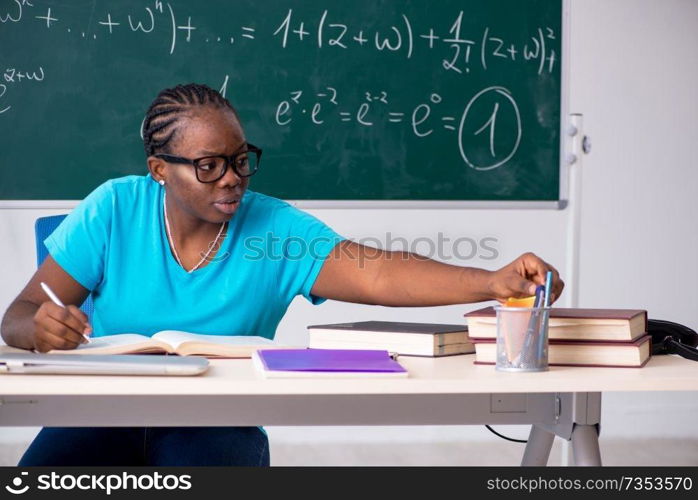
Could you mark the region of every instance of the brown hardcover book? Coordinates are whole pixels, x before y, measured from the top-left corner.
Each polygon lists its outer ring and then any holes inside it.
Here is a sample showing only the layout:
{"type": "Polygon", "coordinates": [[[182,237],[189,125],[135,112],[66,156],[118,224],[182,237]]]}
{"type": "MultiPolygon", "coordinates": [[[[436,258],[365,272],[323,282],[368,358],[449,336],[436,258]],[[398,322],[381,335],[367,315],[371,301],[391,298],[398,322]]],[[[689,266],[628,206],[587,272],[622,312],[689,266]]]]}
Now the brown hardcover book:
{"type": "MultiPolygon", "coordinates": [[[[548,335],[550,340],[567,340],[628,342],[636,340],[645,334],[647,330],[647,310],[610,309],[553,308],[550,314],[548,325],[548,335]]],[[[488,307],[468,313],[464,315],[467,321],[469,334],[472,339],[496,339],[496,313],[493,307],[488,307]]]]}
{"type": "MultiPolygon", "coordinates": [[[[651,357],[651,336],[646,335],[632,342],[588,342],[566,341],[550,341],[548,348],[548,357],[549,365],[556,366],[585,366],[608,367],[643,367],[651,357]]],[[[496,340],[492,339],[475,340],[475,364],[496,364],[496,340]]]]}
{"type": "Polygon", "coordinates": [[[404,355],[409,355],[435,357],[459,354],[474,353],[474,347],[470,339],[465,325],[376,321],[362,321],[364,322],[345,323],[308,326],[310,348],[325,349],[371,349],[386,350],[404,355]]]}

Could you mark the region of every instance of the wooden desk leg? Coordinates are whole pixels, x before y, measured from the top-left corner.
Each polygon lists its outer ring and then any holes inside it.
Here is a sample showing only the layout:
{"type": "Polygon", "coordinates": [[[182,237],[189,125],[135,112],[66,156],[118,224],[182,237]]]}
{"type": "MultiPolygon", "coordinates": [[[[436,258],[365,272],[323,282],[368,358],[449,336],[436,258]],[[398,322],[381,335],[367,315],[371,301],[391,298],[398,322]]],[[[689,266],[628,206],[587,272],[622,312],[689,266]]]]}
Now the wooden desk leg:
{"type": "Polygon", "coordinates": [[[598,429],[597,425],[593,425],[575,424],[572,433],[571,441],[575,465],[580,466],[602,466],[598,438],[598,429]]]}
{"type": "Polygon", "coordinates": [[[532,425],[530,433],[521,464],[521,466],[546,466],[549,458],[550,453],[555,436],[555,434],[549,432],[536,425],[532,425]]]}

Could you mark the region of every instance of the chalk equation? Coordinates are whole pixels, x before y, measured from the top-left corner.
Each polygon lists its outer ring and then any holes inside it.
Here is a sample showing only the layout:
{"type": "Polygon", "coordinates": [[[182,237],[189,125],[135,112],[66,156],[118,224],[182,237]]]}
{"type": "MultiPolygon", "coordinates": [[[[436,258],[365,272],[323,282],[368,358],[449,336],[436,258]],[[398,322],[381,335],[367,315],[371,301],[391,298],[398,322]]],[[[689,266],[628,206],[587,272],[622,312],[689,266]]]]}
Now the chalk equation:
{"type": "Polygon", "coordinates": [[[45,79],[44,68],[40,66],[36,69],[27,70],[19,68],[10,67],[5,69],[0,80],[0,114],[6,113],[8,111],[12,108],[12,104],[3,104],[5,96],[10,88],[24,83],[37,82],[41,82],[45,79]]]}
{"type": "MultiPolygon", "coordinates": [[[[461,159],[464,168],[485,171],[497,169],[531,148],[532,140],[547,132],[553,122],[540,109],[555,113],[555,106],[539,107],[539,102],[555,101],[559,86],[561,34],[554,15],[545,21],[525,19],[512,30],[513,19],[499,24],[495,15],[488,21],[476,21],[466,6],[444,7],[435,21],[414,13],[411,3],[365,18],[340,14],[340,7],[299,4],[271,9],[266,18],[244,8],[244,2],[232,5],[220,15],[215,15],[223,2],[214,7],[175,0],[146,0],[133,7],[95,0],[89,10],[36,0],[6,0],[0,4],[0,36],[22,25],[17,34],[38,33],[41,44],[64,41],[79,56],[90,53],[90,60],[106,61],[121,46],[128,55],[117,63],[123,73],[156,55],[170,64],[191,65],[191,74],[204,81],[216,81],[223,97],[233,84],[238,97],[248,91],[263,97],[261,119],[276,126],[276,132],[296,126],[299,130],[344,127],[356,130],[374,130],[377,137],[385,131],[408,135],[417,143],[427,143],[429,137],[452,145],[451,154],[461,159]],[[368,72],[348,82],[355,69],[371,66],[384,71],[368,72]],[[284,83],[260,81],[270,74],[281,74],[284,83]],[[214,69],[196,63],[209,57],[217,62],[214,69]],[[312,64],[297,67],[285,61],[305,59],[312,64]],[[247,71],[252,83],[239,77],[247,71]]],[[[34,47],[30,59],[9,60],[12,50],[0,57],[0,118],[10,123],[12,113],[19,113],[22,92],[14,92],[21,87],[61,84],[68,77],[34,47]]]]}
{"type": "Polygon", "coordinates": [[[488,61],[494,57],[514,62],[519,61],[534,61],[538,66],[538,74],[553,72],[557,58],[555,50],[546,45],[546,40],[555,40],[557,35],[551,27],[538,27],[536,33],[523,43],[514,43],[499,37],[489,27],[485,27],[481,33],[464,34],[463,23],[464,11],[459,11],[450,28],[440,34],[432,27],[415,34],[415,27],[409,17],[403,13],[399,15],[400,22],[390,26],[384,31],[377,30],[372,32],[352,27],[337,20],[333,23],[329,9],[323,11],[317,24],[308,23],[294,16],[293,9],[289,9],[285,18],[272,35],[278,37],[284,49],[294,43],[309,43],[320,49],[324,46],[348,50],[352,46],[366,47],[382,52],[398,52],[403,54],[406,59],[412,59],[415,43],[421,42],[430,50],[446,46],[451,55],[441,60],[441,65],[444,70],[460,73],[469,73],[473,54],[477,52],[478,61],[484,71],[488,69],[488,61]]]}
{"type": "Polygon", "coordinates": [[[354,123],[361,127],[371,128],[383,122],[393,127],[408,127],[415,137],[421,139],[440,132],[454,135],[455,142],[464,163],[475,170],[491,170],[506,164],[515,154],[519,147],[522,136],[522,123],[519,107],[511,91],[504,87],[490,86],[472,95],[457,116],[451,113],[455,108],[451,105],[444,105],[442,96],[433,92],[428,99],[405,111],[393,105],[388,91],[382,90],[364,92],[362,101],[354,110],[342,105],[341,95],[335,87],[327,86],[322,91],[313,93],[297,90],[289,92],[288,97],[278,104],[274,118],[277,125],[283,127],[290,126],[294,121],[305,120],[318,127],[354,123]],[[507,123],[506,127],[498,126],[503,120],[507,123]],[[486,155],[481,154],[483,150],[487,151],[486,155]]]}
{"type": "Polygon", "coordinates": [[[438,54],[434,59],[444,71],[467,75],[477,66],[484,72],[497,61],[505,61],[512,64],[533,64],[539,75],[554,72],[559,56],[555,49],[558,33],[549,26],[535,26],[524,40],[508,40],[493,27],[485,26],[474,31],[464,26],[465,11],[459,10],[444,27],[422,26],[404,13],[396,13],[394,21],[389,21],[385,27],[371,29],[346,23],[329,9],[318,11],[311,19],[301,17],[291,8],[269,28],[261,30],[253,18],[241,23],[238,19],[227,20],[225,29],[218,30],[197,24],[196,15],[175,8],[171,2],[158,0],[129,14],[118,16],[107,10],[93,13],[87,26],[79,26],[79,21],[70,18],[71,10],[57,5],[46,7],[36,6],[28,0],[14,0],[0,12],[0,24],[30,22],[49,30],[61,30],[66,33],[89,41],[112,36],[118,32],[167,37],[169,55],[175,55],[178,43],[221,44],[230,46],[231,50],[243,49],[260,39],[272,39],[283,49],[298,45],[313,49],[335,50],[340,52],[350,50],[371,50],[411,60],[418,48],[438,54]]]}

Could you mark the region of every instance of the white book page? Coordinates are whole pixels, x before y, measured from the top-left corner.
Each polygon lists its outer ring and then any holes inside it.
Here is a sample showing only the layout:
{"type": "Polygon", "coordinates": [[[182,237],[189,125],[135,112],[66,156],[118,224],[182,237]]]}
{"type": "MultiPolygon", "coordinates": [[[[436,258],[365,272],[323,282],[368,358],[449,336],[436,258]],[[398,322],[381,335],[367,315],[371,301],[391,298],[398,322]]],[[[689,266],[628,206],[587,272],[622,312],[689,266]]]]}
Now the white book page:
{"type": "MultiPolygon", "coordinates": [[[[619,320],[601,319],[603,318],[595,319],[591,318],[587,319],[578,319],[576,320],[572,318],[565,319],[555,318],[550,318],[549,328],[561,328],[581,326],[587,326],[591,325],[596,326],[619,326],[624,324],[626,320],[619,320]]],[[[475,323],[489,325],[496,325],[497,320],[494,318],[484,318],[476,320],[475,323]]]]}
{"type": "Polygon", "coordinates": [[[492,317],[494,318],[479,318],[476,320],[468,320],[471,321],[476,324],[495,325],[496,325],[496,317],[492,317]]]}
{"type": "Polygon", "coordinates": [[[75,350],[86,350],[109,347],[127,346],[129,345],[138,344],[150,340],[150,338],[146,336],[138,334],[115,334],[117,335],[112,335],[96,337],[90,337],[90,343],[80,344],[75,350]]]}
{"type": "Polygon", "coordinates": [[[256,345],[274,345],[275,341],[259,336],[230,336],[212,335],[196,334],[179,331],[161,331],[152,336],[155,339],[168,343],[175,349],[185,342],[205,342],[217,344],[237,346],[256,345]]]}

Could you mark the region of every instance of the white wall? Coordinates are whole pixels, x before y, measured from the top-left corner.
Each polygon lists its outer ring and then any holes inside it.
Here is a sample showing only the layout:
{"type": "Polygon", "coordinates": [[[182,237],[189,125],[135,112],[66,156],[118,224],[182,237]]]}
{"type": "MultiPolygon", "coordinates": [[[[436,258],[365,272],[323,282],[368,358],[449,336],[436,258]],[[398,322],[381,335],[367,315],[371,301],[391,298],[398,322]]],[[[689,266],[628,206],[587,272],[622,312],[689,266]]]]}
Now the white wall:
{"type": "MultiPolygon", "coordinates": [[[[584,113],[585,128],[593,139],[593,151],[584,162],[581,260],[580,303],[592,307],[639,307],[648,309],[650,317],[677,321],[698,330],[698,209],[698,161],[693,151],[698,141],[698,3],[692,0],[655,1],[651,0],[574,0],[572,14],[572,110],[584,113]]],[[[687,437],[695,435],[695,416],[698,412],[698,392],[654,394],[609,394],[603,400],[603,438],[647,432],[659,436],[687,437]]]]}
{"type": "MultiPolygon", "coordinates": [[[[593,140],[593,153],[584,159],[582,189],[580,306],[646,308],[652,317],[675,320],[698,329],[698,227],[695,198],[698,193],[698,166],[693,149],[698,142],[698,2],[691,0],[572,0],[571,5],[571,56],[570,111],[584,114],[585,131],[593,140]]],[[[411,241],[419,237],[435,238],[439,230],[452,239],[462,236],[474,238],[495,237],[500,258],[490,261],[479,258],[451,263],[496,268],[526,250],[534,250],[559,269],[565,278],[567,211],[524,211],[316,210],[312,212],[345,235],[354,238],[374,236],[385,241],[386,231],[411,241]]],[[[698,393],[662,394],[610,394],[603,397],[603,439],[633,435],[681,437],[694,434],[694,417],[698,412],[698,393]],[[673,415],[671,426],[660,426],[668,414],[673,415]],[[630,417],[638,425],[630,429],[626,424],[630,417]]],[[[284,342],[305,343],[305,326],[314,323],[369,319],[457,322],[471,306],[454,306],[424,309],[371,307],[329,302],[317,308],[297,299],[280,325],[277,336],[284,342]]],[[[33,220],[48,211],[0,209],[0,310],[4,310],[34,271],[33,220]]],[[[271,439],[294,441],[334,441],[380,439],[399,442],[469,440],[473,442],[496,439],[480,428],[454,426],[358,429],[271,428],[271,439]]],[[[526,436],[525,428],[504,428],[517,438],[526,436]]],[[[15,429],[0,430],[8,439],[15,429]]]]}
{"type": "Polygon", "coordinates": [[[585,126],[593,141],[593,153],[585,159],[581,257],[582,261],[581,299],[588,305],[644,306],[654,317],[670,319],[698,328],[698,293],[695,284],[698,280],[698,160],[694,151],[698,140],[698,4],[695,0],[625,0],[621,1],[583,0],[574,3],[573,42],[572,108],[584,113],[585,126]]]}

